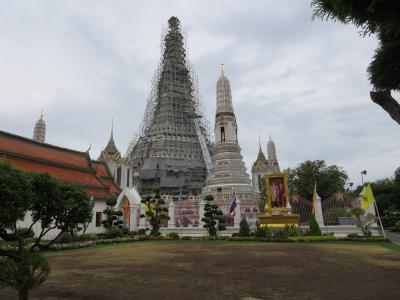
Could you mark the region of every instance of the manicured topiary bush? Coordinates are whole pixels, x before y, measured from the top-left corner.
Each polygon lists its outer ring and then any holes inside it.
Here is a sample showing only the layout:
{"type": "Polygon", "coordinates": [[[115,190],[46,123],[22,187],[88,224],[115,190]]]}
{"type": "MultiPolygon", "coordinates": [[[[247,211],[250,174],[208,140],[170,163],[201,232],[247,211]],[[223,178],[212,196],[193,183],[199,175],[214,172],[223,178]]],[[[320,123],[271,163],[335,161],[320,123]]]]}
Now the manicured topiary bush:
{"type": "Polygon", "coordinates": [[[243,218],[240,223],[239,236],[242,237],[247,237],[251,235],[251,231],[247,221],[246,218],[243,218]]]}
{"type": "Polygon", "coordinates": [[[171,239],[178,240],[179,238],[179,234],[175,232],[171,232],[167,234],[167,237],[171,239]]]}
{"type": "Polygon", "coordinates": [[[160,188],[156,186],[153,190],[153,195],[149,195],[143,198],[141,202],[145,205],[145,213],[140,216],[142,218],[147,218],[151,226],[151,230],[150,235],[153,236],[160,236],[160,227],[164,225],[169,220],[168,207],[165,203],[164,199],[160,196],[160,188]]]}
{"type": "Polygon", "coordinates": [[[107,239],[112,239],[118,237],[122,237],[124,235],[122,230],[120,228],[116,227],[111,227],[104,235],[104,237],[107,239]]]}
{"type": "Polygon", "coordinates": [[[138,231],[138,235],[142,235],[140,236],[146,235],[146,229],[139,229],[138,231]]]}
{"type": "Polygon", "coordinates": [[[217,236],[217,233],[226,229],[225,224],[225,220],[223,216],[223,213],[216,204],[212,204],[213,199],[215,198],[211,195],[207,195],[204,199],[205,199],[206,203],[204,207],[204,216],[202,220],[205,224],[202,226],[207,229],[209,236],[217,236]]]}
{"type": "Polygon", "coordinates": [[[317,222],[315,216],[315,214],[312,214],[309,227],[310,228],[308,234],[310,236],[321,236],[322,234],[321,230],[318,223],[317,222]]]}
{"type": "Polygon", "coordinates": [[[256,238],[257,237],[259,239],[271,240],[272,238],[272,233],[266,226],[265,228],[257,227],[257,228],[254,234],[256,238]]]}

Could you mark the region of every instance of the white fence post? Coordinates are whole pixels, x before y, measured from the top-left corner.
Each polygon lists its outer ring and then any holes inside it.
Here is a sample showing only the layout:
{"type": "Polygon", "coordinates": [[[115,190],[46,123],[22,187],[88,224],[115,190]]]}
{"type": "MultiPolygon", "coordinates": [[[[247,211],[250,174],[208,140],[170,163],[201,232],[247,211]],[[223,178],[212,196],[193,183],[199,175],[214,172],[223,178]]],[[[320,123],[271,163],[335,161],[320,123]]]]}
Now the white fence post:
{"type": "Polygon", "coordinates": [[[168,210],[169,216],[168,227],[175,227],[175,205],[172,199],[169,204],[169,212],[168,210]]]}
{"type": "Polygon", "coordinates": [[[199,203],[199,227],[202,228],[203,228],[204,222],[203,223],[202,219],[204,216],[204,212],[205,200],[202,198],[199,203]]]}
{"type": "Polygon", "coordinates": [[[234,217],[234,227],[239,227],[241,220],[241,201],[239,197],[237,197],[237,202],[236,213],[234,217]]]}
{"type": "Polygon", "coordinates": [[[324,223],[322,209],[321,199],[319,195],[317,195],[316,200],[315,217],[317,222],[320,227],[324,227],[324,223]]]}

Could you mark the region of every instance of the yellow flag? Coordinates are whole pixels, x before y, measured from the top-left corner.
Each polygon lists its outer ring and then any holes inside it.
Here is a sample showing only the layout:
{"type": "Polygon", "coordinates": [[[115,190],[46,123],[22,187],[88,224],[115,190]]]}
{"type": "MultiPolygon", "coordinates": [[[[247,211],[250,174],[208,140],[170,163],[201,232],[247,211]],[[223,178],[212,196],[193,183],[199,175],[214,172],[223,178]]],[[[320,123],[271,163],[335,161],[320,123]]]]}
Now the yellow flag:
{"type": "Polygon", "coordinates": [[[368,209],[369,206],[375,202],[375,199],[370,184],[368,184],[364,190],[362,199],[361,208],[365,209],[364,210],[368,209]]]}
{"type": "Polygon", "coordinates": [[[315,182],[313,194],[312,205],[312,214],[315,214],[316,206],[317,193],[316,190],[316,182],[315,182]]]}

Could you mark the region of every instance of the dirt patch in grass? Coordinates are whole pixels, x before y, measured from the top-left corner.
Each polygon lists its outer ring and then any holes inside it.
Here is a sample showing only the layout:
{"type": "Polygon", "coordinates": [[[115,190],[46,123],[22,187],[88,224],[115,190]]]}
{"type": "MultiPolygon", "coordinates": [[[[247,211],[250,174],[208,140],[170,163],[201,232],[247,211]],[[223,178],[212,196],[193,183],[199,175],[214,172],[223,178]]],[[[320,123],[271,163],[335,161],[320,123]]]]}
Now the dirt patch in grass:
{"type": "MultiPolygon", "coordinates": [[[[375,245],[365,244],[291,244],[251,243],[209,243],[189,242],[144,242],[81,250],[47,255],[52,267],[52,272],[48,281],[41,287],[31,293],[32,299],[215,299],[275,299],[400,299],[400,253],[375,245]]],[[[11,290],[0,290],[0,299],[16,299],[16,293],[11,290]]]]}

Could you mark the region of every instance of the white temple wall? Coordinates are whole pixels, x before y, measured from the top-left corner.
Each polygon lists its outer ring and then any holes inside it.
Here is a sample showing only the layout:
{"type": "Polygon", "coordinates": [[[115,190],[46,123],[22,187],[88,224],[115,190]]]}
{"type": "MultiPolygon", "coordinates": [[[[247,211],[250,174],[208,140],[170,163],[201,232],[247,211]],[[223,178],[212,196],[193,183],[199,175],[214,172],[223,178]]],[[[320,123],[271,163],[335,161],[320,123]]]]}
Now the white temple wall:
{"type": "Polygon", "coordinates": [[[128,165],[112,160],[111,160],[106,161],[106,162],[109,168],[110,172],[114,179],[114,181],[121,189],[126,188],[131,188],[133,185],[132,179],[133,177],[133,171],[128,165]],[[118,168],[121,168],[121,181],[122,182],[118,183],[117,178],[118,168]],[[128,175],[128,171],[129,169],[129,173],[128,175]]]}
{"type": "MultiPolygon", "coordinates": [[[[145,212],[142,206],[140,197],[136,190],[132,189],[124,189],[118,198],[116,203],[115,209],[123,211],[123,200],[126,196],[130,203],[130,230],[135,230],[139,228],[140,218],[140,214],[145,212]]],[[[105,220],[106,216],[103,212],[107,207],[105,200],[96,200],[95,205],[92,211],[92,220],[87,229],[85,233],[88,234],[94,234],[103,233],[107,230],[102,226],[101,221],[105,220]],[[98,221],[96,225],[96,217],[98,221]]],[[[17,225],[18,228],[25,228],[29,227],[32,223],[32,218],[30,213],[28,212],[23,221],[18,222],[17,225]]],[[[44,238],[47,239],[51,239],[55,237],[59,233],[59,229],[53,229],[46,234],[44,238]]],[[[39,236],[41,229],[41,225],[38,221],[32,228],[35,234],[35,236],[39,236]]]]}

